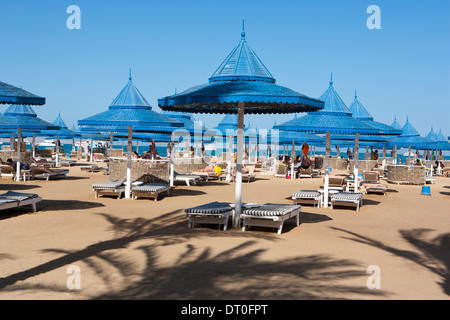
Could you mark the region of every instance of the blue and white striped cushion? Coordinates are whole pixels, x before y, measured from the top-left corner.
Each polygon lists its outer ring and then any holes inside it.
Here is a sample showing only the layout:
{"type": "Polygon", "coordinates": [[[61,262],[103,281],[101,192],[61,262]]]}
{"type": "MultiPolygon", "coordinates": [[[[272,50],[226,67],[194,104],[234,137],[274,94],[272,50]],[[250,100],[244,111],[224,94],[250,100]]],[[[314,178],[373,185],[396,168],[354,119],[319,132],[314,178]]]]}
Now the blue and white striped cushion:
{"type": "Polygon", "coordinates": [[[319,198],[321,197],[321,193],[315,190],[301,190],[294,193],[293,192],[292,198],[295,199],[306,199],[304,198],[313,199],[319,198]]]}
{"type": "Polygon", "coordinates": [[[131,188],[132,191],[146,192],[155,192],[163,190],[170,188],[170,186],[166,184],[158,183],[150,183],[141,185],[137,186],[131,188]]]}
{"type": "Polygon", "coordinates": [[[187,213],[202,214],[220,214],[228,212],[232,210],[232,208],[229,203],[217,202],[214,202],[210,203],[191,208],[185,209],[186,214],[187,213]]]}
{"type": "Polygon", "coordinates": [[[340,192],[331,196],[331,200],[338,201],[358,201],[362,199],[363,195],[362,193],[341,192],[340,192]]]}
{"type": "Polygon", "coordinates": [[[271,204],[266,204],[258,207],[244,210],[243,212],[245,215],[260,216],[282,216],[290,213],[302,207],[298,205],[271,204]]]}
{"type": "Polygon", "coordinates": [[[12,191],[9,191],[4,194],[1,194],[0,197],[1,200],[21,201],[23,201],[29,199],[38,197],[38,195],[37,194],[25,193],[16,192],[12,191]]]}
{"type": "Polygon", "coordinates": [[[124,182],[127,180],[120,180],[118,181],[112,181],[103,183],[93,184],[92,187],[93,189],[98,190],[114,190],[124,185],[124,182]]]}

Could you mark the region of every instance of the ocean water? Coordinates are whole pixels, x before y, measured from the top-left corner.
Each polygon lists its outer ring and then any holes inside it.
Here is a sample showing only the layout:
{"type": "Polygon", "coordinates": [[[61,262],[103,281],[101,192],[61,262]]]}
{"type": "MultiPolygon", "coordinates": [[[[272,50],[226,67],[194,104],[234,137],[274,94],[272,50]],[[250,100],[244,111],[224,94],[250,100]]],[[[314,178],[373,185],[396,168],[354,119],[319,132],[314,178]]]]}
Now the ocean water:
{"type": "MultiPolygon", "coordinates": [[[[145,145],[140,145],[138,149],[134,144],[133,151],[138,151],[139,155],[149,150],[149,146],[145,145]]],[[[167,146],[158,146],[157,144],[156,148],[159,155],[165,157],[167,154],[167,146]]],[[[60,148],[64,150],[64,153],[70,154],[72,147],[72,143],[66,143],[60,148]]],[[[402,155],[408,151],[405,150],[398,151],[398,158],[399,156],[404,164],[405,160],[409,157],[402,155]]],[[[360,149],[359,160],[364,160],[365,156],[365,149],[363,150],[360,149]]],[[[127,148],[125,145],[124,147],[115,145],[113,149],[122,149],[125,153],[127,148]]],[[[450,160],[450,154],[444,152],[444,160],[450,160]]],[[[347,158],[346,151],[341,151],[341,157],[347,158]]],[[[204,151],[209,155],[214,155],[213,151],[208,150],[204,151]]],[[[316,151],[316,155],[320,155],[326,153],[321,150],[320,151],[316,151]]],[[[332,156],[336,156],[336,152],[331,152],[330,155],[332,156]]],[[[283,151],[281,147],[278,153],[282,155],[283,151]]],[[[285,154],[290,155],[291,151],[290,148],[285,154]]],[[[295,151],[298,156],[300,153],[300,149],[295,151]]],[[[27,149],[31,150],[31,145],[27,145],[27,149]]],[[[44,149],[49,147],[38,147],[38,149],[44,149]]],[[[252,153],[253,158],[255,153],[252,153]]],[[[390,153],[388,150],[388,157],[390,153]]],[[[310,150],[310,156],[312,154],[310,150]]],[[[423,152],[420,153],[423,155],[423,152]]]]}

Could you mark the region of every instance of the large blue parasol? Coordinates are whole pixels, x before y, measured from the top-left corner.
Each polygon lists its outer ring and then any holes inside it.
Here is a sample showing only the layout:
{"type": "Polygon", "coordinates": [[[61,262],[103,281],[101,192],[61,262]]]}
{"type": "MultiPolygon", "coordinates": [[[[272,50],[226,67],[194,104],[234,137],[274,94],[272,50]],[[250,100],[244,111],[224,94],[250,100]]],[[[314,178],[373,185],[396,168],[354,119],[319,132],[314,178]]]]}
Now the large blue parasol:
{"type": "Polygon", "coordinates": [[[0,81],[0,104],[14,104],[37,105],[45,105],[45,98],[38,96],[27,91],[9,84],[0,81]]]}
{"type": "Polygon", "coordinates": [[[237,143],[236,187],[234,226],[238,224],[240,217],[242,198],[242,173],[244,113],[254,114],[281,113],[294,113],[321,110],[324,106],[324,102],[301,94],[282,86],[277,85],[275,79],[247,43],[243,24],[240,43],[234,48],[209,79],[209,83],[193,87],[181,93],[158,99],[159,106],[162,110],[171,111],[180,111],[192,113],[213,113],[238,114],[237,143]]]}

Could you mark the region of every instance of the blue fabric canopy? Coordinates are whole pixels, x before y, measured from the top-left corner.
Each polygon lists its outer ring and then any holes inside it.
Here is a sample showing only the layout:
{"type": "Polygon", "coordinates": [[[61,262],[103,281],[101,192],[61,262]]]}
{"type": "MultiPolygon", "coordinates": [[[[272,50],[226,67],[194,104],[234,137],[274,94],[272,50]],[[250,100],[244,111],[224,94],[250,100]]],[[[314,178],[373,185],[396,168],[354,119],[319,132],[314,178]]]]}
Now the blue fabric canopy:
{"type": "Polygon", "coordinates": [[[14,104],[37,105],[45,105],[45,98],[38,96],[27,91],[9,84],[0,81],[0,104],[14,104]]]}

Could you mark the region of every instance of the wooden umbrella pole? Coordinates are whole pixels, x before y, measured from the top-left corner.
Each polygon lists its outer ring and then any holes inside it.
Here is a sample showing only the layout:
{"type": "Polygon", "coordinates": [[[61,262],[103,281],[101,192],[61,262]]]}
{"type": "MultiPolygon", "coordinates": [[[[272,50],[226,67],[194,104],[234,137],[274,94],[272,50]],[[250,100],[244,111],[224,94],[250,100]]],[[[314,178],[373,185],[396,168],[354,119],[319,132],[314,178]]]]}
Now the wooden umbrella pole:
{"type": "Polygon", "coordinates": [[[110,157],[114,156],[113,155],[113,143],[114,139],[113,137],[113,133],[111,130],[110,135],[110,157]]]}

